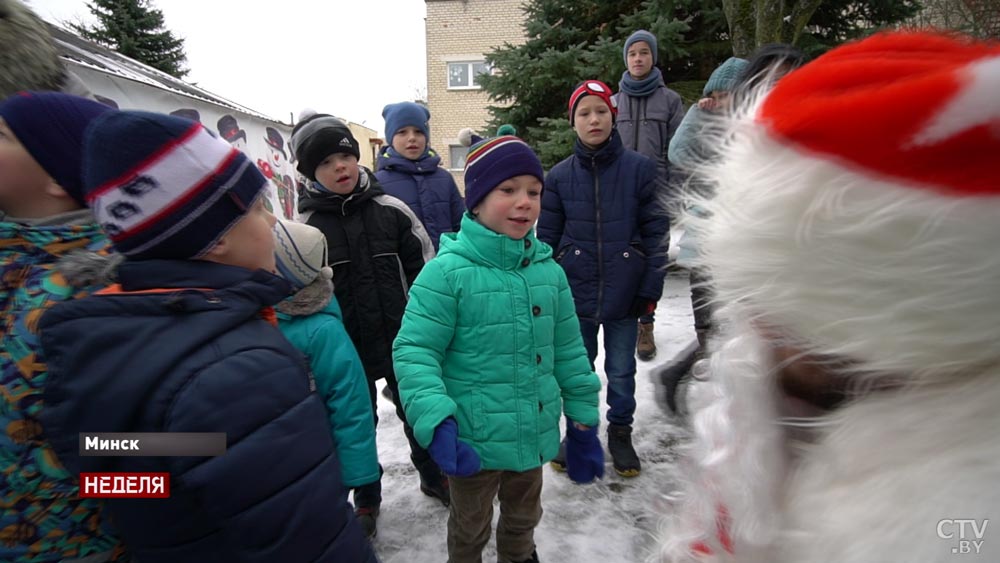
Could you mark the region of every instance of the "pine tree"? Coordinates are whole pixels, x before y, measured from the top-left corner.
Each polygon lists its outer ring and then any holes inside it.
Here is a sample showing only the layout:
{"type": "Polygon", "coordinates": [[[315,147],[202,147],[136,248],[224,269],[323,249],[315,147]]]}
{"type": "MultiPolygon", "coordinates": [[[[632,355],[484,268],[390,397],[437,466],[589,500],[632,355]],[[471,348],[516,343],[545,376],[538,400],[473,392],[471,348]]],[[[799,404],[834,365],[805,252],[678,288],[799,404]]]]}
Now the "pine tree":
{"type": "Polygon", "coordinates": [[[493,130],[502,123],[512,123],[537,150],[544,166],[549,167],[569,154],[575,136],[568,123],[566,101],[573,87],[585,79],[597,78],[616,90],[624,68],[622,49],[625,39],[636,29],[647,29],[657,37],[659,65],[668,83],[696,78],[712,65],[704,62],[722,60],[729,47],[723,36],[726,31],[721,9],[705,10],[699,0],[622,0],[614,3],[601,0],[534,0],[526,4],[526,43],[518,46],[507,44],[487,55],[487,61],[497,70],[496,74],[481,77],[481,83],[496,105],[489,107],[494,118],[488,129],[493,130]],[[696,41],[692,29],[700,35],[696,41]]]}
{"type": "Polygon", "coordinates": [[[148,0],[94,0],[86,4],[91,13],[99,20],[95,26],[87,26],[80,24],[71,24],[72,29],[83,37],[178,78],[183,77],[190,71],[183,66],[186,58],[183,48],[184,39],[176,37],[171,31],[164,28],[164,19],[161,11],[152,7],[148,0]]]}
{"type": "Polygon", "coordinates": [[[622,0],[610,3],[604,0],[530,0],[526,2],[525,43],[518,45],[507,44],[486,55],[495,72],[479,78],[494,104],[490,108],[493,118],[486,131],[493,131],[502,123],[511,123],[536,150],[547,168],[570,154],[575,135],[569,125],[566,104],[572,88],[586,78],[600,79],[616,90],[624,67],[622,48],[625,40],[635,29],[649,29],[658,39],[658,64],[669,87],[679,92],[688,104],[699,98],[704,81],[719,64],[735,53],[744,56],[765,41],[796,42],[813,56],[839,43],[905,20],[921,9],[916,0],[800,0],[795,2],[772,0],[622,0]],[[752,26],[734,33],[730,19],[741,3],[745,21],[734,24],[752,26]],[[757,5],[773,5],[784,9],[778,22],[773,21],[775,10],[757,12],[757,5]]]}

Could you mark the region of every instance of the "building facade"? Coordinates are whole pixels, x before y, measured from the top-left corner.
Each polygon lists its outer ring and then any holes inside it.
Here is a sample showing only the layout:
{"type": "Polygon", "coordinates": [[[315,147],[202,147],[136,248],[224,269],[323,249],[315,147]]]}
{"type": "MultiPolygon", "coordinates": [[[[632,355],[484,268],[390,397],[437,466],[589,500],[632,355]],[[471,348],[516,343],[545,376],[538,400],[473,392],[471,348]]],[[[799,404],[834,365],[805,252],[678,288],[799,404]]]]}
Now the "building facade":
{"type": "Polygon", "coordinates": [[[426,24],[427,102],[431,114],[430,145],[441,154],[443,166],[452,172],[460,188],[464,191],[462,176],[467,149],[458,142],[458,132],[466,126],[480,132],[491,118],[487,108],[491,101],[477,83],[476,75],[491,71],[485,62],[486,54],[505,43],[519,44],[525,41],[523,26],[525,18],[522,6],[524,0],[425,0],[427,9],[426,24]]]}

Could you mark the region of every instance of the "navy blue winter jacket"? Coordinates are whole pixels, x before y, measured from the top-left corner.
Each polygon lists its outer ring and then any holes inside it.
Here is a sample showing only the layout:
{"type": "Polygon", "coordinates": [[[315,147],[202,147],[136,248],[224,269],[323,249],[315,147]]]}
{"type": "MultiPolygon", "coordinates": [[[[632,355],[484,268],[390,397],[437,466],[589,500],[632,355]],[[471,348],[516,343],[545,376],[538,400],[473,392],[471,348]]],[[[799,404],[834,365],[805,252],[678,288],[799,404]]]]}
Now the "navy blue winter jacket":
{"type": "Polygon", "coordinates": [[[578,139],[572,155],[552,168],[546,177],[536,236],[554,248],[556,259],[566,271],[580,318],[600,322],[622,319],[629,316],[631,306],[636,297],[658,302],[662,293],[668,241],[669,221],[657,198],[656,189],[657,165],[650,159],[624,147],[616,129],[607,143],[596,150],[587,149],[578,139]]]}
{"type": "Polygon", "coordinates": [[[289,294],[287,282],[271,274],[201,261],[152,260],[121,265],[119,288],[53,307],[41,319],[41,337],[50,364],[42,423],[58,457],[71,473],[103,471],[170,472],[170,499],[108,499],[106,512],[137,560],[143,563],[209,562],[376,562],[375,556],[351,512],[322,403],[307,372],[303,358],[260,313],[289,294]],[[218,457],[81,457],[78,450],[79,432],[226,432],[228,452],[218,457]]]}
{"type": "Polygon", "coordinates": [[[431,150],[421,160],[412,161],[396,153],[390,146],[378,156],[376,178],[386,193],[403,201],[420,220],[428,233],[435,251],[438,251],[440,234],[459,231],[465,209],[464,202],[450,173],[439,167],[441,157],[431,150]]]}

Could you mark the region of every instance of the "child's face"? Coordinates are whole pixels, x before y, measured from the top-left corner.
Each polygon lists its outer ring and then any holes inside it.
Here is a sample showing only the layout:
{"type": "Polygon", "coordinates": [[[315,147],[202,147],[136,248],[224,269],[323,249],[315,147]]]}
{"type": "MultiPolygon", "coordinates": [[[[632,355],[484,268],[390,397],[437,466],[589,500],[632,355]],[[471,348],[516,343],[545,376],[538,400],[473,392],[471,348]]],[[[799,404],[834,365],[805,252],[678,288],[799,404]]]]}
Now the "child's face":
{"type": "Polygon", "coordinates": [[[262,194],[248,212],[234,225],[226,233],[212,249],[206,254],[205,259],[215,262],[253,270],[262,269],[272,273],[276,270],[274,253],[275,251],[274,238],[272,230],[276,222],[276,218],[264,205],[265,196],[262,194]]]}
{"type": "Polygon", "coordinates": [[[574,128],[581,141],[587,146],[595,147],[603,143],[610,137],[613,124],[613,117],[610,109],[604,101],[597,96],[590,95],[582,97],[576,107],[574,114],[574,128]]]}
{"type": "Polygon", "coordinates": [[[648,43],[644,41],[637,41],[630,46],[627,52],[627,64],[629,74],[635,79],[640,79],[644,78],[651,72],[653,64],[653,58],[651,49],[648,43]]]}
{"type": "Polygon", "coordinates": [[[337,194],[344,195],[351,193],[357,184],[360,172],[357,159],[352,155],[344,153],[335,153],[326,157],[315,170],[316,179],[323,187],[337,194]]]}
{"type": "Polygon", "coordinates": [[[483,225],[496,232],[518,240],[525,238],[539,217],[540,211],[542,184],[534,175],[519,175],[506,180],[491,191],[473,211],[483,225]]]}
{"type": "Polygon", "coordinates": [[[17,211],[25,207],[28,201],[38,199],[46,193],[46,189],[53,181],[49,175],[34,159],[17,139],[0,117],[0,208],[16,217],[24,214],[17,211]]]}
{"type": "Polygon", "coordinates": [[[423,132],[413,126],[406,126],[397,131],[392,138],[392,147],[397,153],[410,160],[415,160],[421,156],[425,150],[427,145],[427,139],[423,132]]]}

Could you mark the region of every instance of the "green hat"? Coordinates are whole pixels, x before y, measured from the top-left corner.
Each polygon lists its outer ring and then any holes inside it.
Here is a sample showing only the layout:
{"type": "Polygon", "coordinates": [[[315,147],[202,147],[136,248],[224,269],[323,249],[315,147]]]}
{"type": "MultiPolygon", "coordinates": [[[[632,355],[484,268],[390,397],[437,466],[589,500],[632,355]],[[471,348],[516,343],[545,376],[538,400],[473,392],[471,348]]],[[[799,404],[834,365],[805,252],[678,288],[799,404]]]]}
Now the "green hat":
{"type": "Polygon", "coordinates": [[[735,57],[731,57],[715,69],[703,89],[703,95],[707,96],[714,91],[731,91],[735,88],[739,75],[748,64],[748,61],[735,57]]]}
{"type": "Polygon", "coordinates": [[[497,137],[504,136],[516,136],[517,134],[516,128],[510,124],[503,124],[498,128],[497,133],[497,137]]]}

